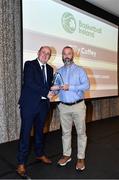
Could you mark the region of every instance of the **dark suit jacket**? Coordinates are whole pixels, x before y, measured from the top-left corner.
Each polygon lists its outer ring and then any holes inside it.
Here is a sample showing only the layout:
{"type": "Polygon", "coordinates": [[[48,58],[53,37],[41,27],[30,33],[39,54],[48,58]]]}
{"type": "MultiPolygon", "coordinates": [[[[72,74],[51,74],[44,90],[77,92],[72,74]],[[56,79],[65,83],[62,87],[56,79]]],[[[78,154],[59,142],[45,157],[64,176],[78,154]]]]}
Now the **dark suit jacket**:
{"type": "Polygon", "coordinates": [[[49,91],[52,84],[53,76],[53,69],[50,65],[46,64],[47,74],[47,85],[44,85],[43,81],[43,77],[42,73],[38,60],[36,59],[37,60],[27,61],[26,62],[24,68],[24,77],[23,84],[21,92],[21,95],[19,101],[20,107],[24,107],[22,108],[29,111],[33,111],[40,106],[39,105],[42,96],[47,97],[49,91]]]}

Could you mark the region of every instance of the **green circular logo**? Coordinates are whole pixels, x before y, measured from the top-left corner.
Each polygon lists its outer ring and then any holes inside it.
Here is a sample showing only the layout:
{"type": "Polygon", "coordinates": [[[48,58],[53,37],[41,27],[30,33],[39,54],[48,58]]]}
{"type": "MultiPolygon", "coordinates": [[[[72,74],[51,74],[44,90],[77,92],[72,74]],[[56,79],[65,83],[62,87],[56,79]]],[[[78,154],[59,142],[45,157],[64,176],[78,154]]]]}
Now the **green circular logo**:
{"type": "Polygon", "coordinates": [[[67,12],[65,12],[62,16],[62,25],[65,31],[69,33],[73,33],[76,29],[76,21],[74,17],[71,13],[67,12]]]}

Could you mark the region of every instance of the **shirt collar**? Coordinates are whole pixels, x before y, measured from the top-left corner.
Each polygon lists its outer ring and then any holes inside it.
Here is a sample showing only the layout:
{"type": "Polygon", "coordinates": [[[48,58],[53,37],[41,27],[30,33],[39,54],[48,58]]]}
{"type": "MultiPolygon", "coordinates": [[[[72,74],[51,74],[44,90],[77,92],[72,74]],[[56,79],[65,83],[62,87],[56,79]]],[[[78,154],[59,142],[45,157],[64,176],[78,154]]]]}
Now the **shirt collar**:
{"type": "Polygon", "coordinates": [[[68,65],[69,66],[64,65],[64,68],[68,68],[67,69],[71,68],[75,66],[75,65],[74,61],[72,64],[68,65]]]}
{"type": "Polygon", "coordinates": [[[42,66],[43,65],[46,67],[46,64],[44,64],[37,58],[38,62],[41,68],[42,66]]]}

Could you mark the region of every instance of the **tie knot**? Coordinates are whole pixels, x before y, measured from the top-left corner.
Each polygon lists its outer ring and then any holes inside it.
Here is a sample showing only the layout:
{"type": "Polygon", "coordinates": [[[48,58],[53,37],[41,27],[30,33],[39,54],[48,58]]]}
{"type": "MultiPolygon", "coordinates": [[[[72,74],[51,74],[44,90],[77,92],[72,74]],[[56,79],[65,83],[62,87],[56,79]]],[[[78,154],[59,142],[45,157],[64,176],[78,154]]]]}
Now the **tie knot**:
{"type": "Polygon", "coordinates": [[[44,69],[44,67],[46,66],[42,65],[42,69],[44,69]]]}

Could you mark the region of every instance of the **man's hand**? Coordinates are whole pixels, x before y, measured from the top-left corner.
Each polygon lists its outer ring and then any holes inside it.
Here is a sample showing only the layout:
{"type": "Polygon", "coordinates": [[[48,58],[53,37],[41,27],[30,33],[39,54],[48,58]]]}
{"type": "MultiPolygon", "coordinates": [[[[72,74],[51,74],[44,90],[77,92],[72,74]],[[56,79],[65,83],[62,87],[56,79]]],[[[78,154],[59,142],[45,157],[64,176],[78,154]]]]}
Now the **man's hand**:
{"type": "Polygon", "coordinates": [[[55,91],[60,90],[60,87],[57,85],[53,85],[50,89],[50,90],[55,91]]]}
{"type": "Polygon", "coordinates": [[[69,85],[68,84],[64,84],[63,87],[62,85],[60,89],[67,91],[69,90],[69,85]]]}
{"type": "Polygon", "coordinates": [[[49,92],[47,96],[51,102],[52,99],[55,95],[53,92],[49,92]]]}
{"type": "Polygon", "coordinates": [[[56,101],[54,100],[58,97],[57,96],[53,91],[50,91],[47,96],[49,98],[50,102],[56,101]]]}

